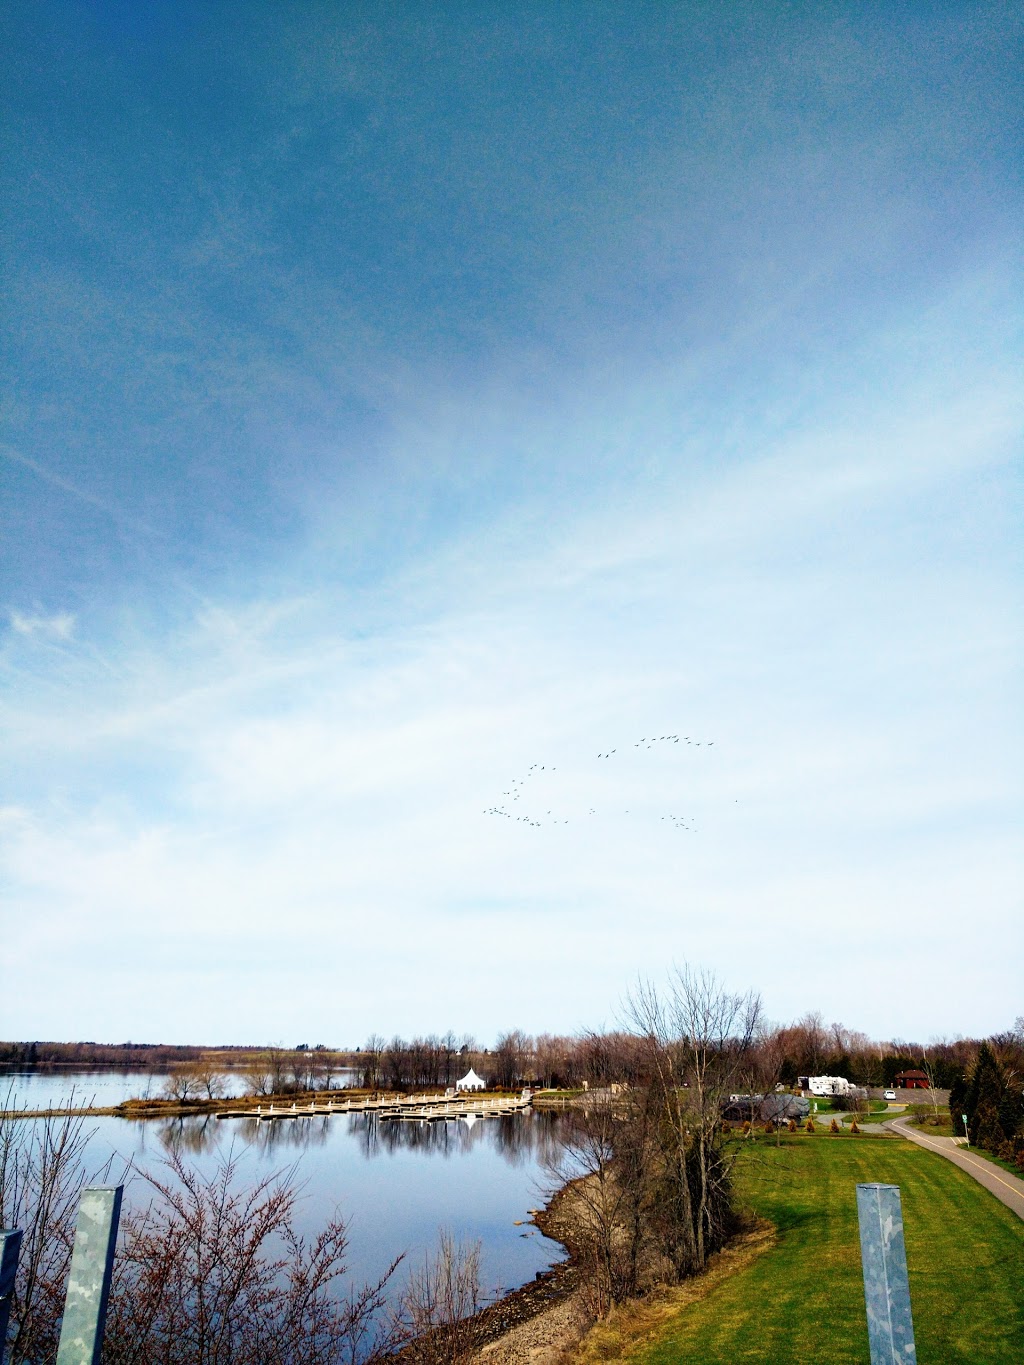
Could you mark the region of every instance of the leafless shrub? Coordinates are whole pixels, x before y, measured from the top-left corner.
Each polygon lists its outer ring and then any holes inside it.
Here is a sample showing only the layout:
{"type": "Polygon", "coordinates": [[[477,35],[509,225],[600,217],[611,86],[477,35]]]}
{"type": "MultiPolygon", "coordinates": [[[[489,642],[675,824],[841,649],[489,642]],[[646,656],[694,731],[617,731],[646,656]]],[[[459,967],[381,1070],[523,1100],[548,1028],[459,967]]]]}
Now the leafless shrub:
{"type": "Polygon", "coordinates": [[[402,1317],[415,1342],[412,1350],[415,1359],[425,1365],[453,1365],[471,1359],[477,1347],[477,1330],[473,1319],[479,1310],[481,1297],[480,1272],[480,1242],[465,1244],[457,1242],[450,1230],[439,1231],[436,1252],[425,1257],[422,1266],[411,1271],[401,1302],[402,1317]]]}
{"type": "MultiPolygon", "coordinates": [[[[73,1242],[75,1220],[80,1194],[87,1178],[82,1156],[91,1133],[85,1129],[81,1118],[68,1116],[34,1120],[11,1118],[0,1119],[0,1227],[23,1229],[23,1240],[12,1300],[8,1338],[8,1365],[46,1361],[55,1357],[73,1242]]],[[[9,1092],[3,1108],[13,1110],[13,1092],[9,1092]]]]}
{"type": "MultiPolygon", "coordinates": [[[[388,1310],[387,1297],[400,1256],[377,1283],[339,1294],[347,1241],[344,1222],[334,1217],[312,1241],[300,1236],[294,1224],[299,1191],[291,1172],[267,1177],[247,1188],[239,1188],[237,1162],[229,1159],[209,1178],[189,1168],[181,1151],[173,1149],[163,1177],[145,1175],[153,1196],[147,1207],[123,1213],[102,1358],[105,1365],[348,1365],[367,1365],[404,1339],[401,1318],[388,1310]]],[[[79,1117],[51,1117],[39,1120],[0,1120],[0,1224],[23,1229],[23,1241],[11,1309],[6,1365],[49,1365],[56,1357],[80,1194],[86,1182],[85,1149],[90,1136],[79,1117]]]]}
{"type": "Polygon", "coordinates": [[[558,1148],[544,1165],[553,1191],[564,1189],[562,1216],[564,1232],[580,1272],[580,1286],[586,1309],[593,1318],[603,1316],[612,1306],[640,1292],[658,1255],[651,1234],[654,1205],[660,1191],[661,1154],[658,1150],[645,1091],[639,1090],[614,1098],[605,1091],[563,1116],[558,1148]]]}
{"type": "Polygon", "coordinates": [[[333,1365],[340,1360],[368,1360],[391,1343],[377,1336],[386,1289],[397,1261],[378,1284],[341,1298],[336,1283],[345,1272],[346,1230],[342,1220],[334,1218],[309,1242],[294,1228],[298,1191],[289,1174],[268,1176],[245,1188],[237,1184],[237,1162],[229,1157],[211,1177],[199,1175],[174,1151],[167,1160],[167,1177],[145,1176],[155,1196],[145,1209],[128,1213],[123,1223],[123,1246],[115,1268],[104,1353],[104,1365],[128,1365],[139,1360],[161,1365],[333,1365]]]}

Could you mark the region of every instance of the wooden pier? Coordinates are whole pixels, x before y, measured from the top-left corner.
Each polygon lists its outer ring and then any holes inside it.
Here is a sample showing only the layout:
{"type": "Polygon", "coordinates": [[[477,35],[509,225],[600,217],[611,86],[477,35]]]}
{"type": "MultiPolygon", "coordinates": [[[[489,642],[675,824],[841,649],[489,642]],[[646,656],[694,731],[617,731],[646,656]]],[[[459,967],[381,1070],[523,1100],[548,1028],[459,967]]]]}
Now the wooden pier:
{"type": "Polygon", "coordinates": [[[344,1100],[311,1101],[307,1103],[274,1103],[218,1112],[217,1119],[246,1118],[263,1122],[357,1113],[375,1113],[381,1121],[416,1122],[434,1122],[472,1117],[478,1119],[505,1116],[520,1112],[532,1106],[532,1096],[506,1097],[413,1095],[344,1100]]]}

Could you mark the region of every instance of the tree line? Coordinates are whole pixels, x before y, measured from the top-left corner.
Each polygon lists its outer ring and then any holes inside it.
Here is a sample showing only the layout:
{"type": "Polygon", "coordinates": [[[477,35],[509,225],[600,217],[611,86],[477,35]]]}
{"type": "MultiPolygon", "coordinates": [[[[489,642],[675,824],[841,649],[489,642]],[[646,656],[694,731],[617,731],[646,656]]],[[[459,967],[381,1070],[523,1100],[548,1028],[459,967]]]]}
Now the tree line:
{"type": "MultiPolygon", "coordinates": [[[[547,1033],[531,1036],[519,1028],[500,1033],[492,1049],[479,1049],[469,1035],[428,1035],[407,1040],[397,1035],[388,1040],[375,1034],[350,1058],[366,1087],[396,1089],[450,1085],[471,1065],[488,1084],[498,1088],[532,1087],[578,1089],[645,1082],[650,1079],[651,1053],[642,1038],[628,1028],[566,1036],[547,1033]]],[[[756,1073],[771,1074],[773,1082],[793,1087],[802,1075],[839,1075],[863,1087],[891,1087],[901,1071],[920,1070],[935,1089],[947,1089],[971,1073],[983,1046],[1012,1068],[1020,1066],[1024,1052],[1024,1018],[1006,1031],[986,1039],[957,1038],[924,1044],[900,1039],[876,1041],[839,1023],[826,1024],[820,1014],[811,1012],[792,1024],[778,1025],[761,1019],[756,1038],[751,1040],[750,1059],[757,1059],[756,1073]]]]}
{"type": "Polygon", "coordinates": [[[94,1066],[139,1069],[157,1068],[194,1059],[204,1050],[197,1046],[126,1043],[106,1044],[92,1042],[16,1041],[0,1041],[0,1066],[12,1068],[41,1069],[94,1066]]]}
{"type": "MultiPolygon", "coordinates": [[[[43,1069],[92,1065],[157,1070],[180,1067],[182,1076],[195,1069],[187,1097],[214,1097],[208,1092],[227,1071],[241,1073],[251,1094],[262,1095],[318,1089],[340,1068],[350,1068],[364,1087],[400,1090],[451,1085],[472,1066],[491,1086],[508,1089],[528,1083],[539,1087],[575,1089],[636,1081],[644,1075],[645,1053],[628,1029],[565,1035],[543,1033],[533,1036],[515,1027],[500,1034],[491,1048],[481,1047],[470,1034],[449,1032],[405,1037],[373,1034],[353,1052],[300,1045],[294,1048],[77,1042],[0,1041],[0,1067],[43,1069]]],[[[899,1039],[877,1041],[838,1022],[826,1023],[820,1013],[810,1012],[794,1023],[766,1027],[758,1047],[778,1057],[778,1081],[793,1086],[800,1075],[840,1075],[865,1087],[890,1087],[900,1071],[923,1070],[936,1088],[948,1088],[970,1073],[984,1043],[997,1059],[1018,1056],[1024,1039],[1024,1023],[987,1039],[958,1038],[925,1044],[899,1039]]]]}

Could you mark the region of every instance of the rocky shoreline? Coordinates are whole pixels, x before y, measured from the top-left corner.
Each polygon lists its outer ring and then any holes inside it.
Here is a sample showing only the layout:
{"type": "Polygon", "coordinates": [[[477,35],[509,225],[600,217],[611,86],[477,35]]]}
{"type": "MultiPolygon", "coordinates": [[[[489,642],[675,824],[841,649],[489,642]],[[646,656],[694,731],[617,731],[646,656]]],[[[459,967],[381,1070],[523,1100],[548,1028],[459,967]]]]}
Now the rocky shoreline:
{"type": "MultiPolygon", "coordinates": [[[[543,1235],[561,1244],[567,1252],[566,1258],[546,1271],[538,1272],[535,1279],[490,1304],[468,1321],[467,1327],[474,1343],[474,1357],[491,1365],[504,1365],[508,1362],[539,1360],[538,1351],[549,1337],[557,1352],[576,1328],[585,1325],[579,1319],[578,1305],[580,1276],[573,1250],[571,1183],[556,1193],[543,1210],[531,1211],[531,1221],[543,1235]],[[539,1330],[539,1320],[557,1313],[559,1319],[558,1330],[539,1330]]],[[[428,1337],[415,1340],[386,1359],[394,1365],[413,1365],[433,1359],[428,1337]]]]}

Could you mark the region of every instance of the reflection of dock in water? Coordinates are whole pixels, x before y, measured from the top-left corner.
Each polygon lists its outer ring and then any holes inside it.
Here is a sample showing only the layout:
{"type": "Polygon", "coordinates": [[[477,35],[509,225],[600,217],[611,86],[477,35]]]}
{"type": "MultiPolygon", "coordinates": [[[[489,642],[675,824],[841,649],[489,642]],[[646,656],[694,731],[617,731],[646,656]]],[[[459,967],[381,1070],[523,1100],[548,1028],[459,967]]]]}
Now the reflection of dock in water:
{"type": "Polygon", "coordinates": [[[531,1092],[525,1091],[520,1097],[444,1096],[419,1096],[345,1100],[312,1101],[307,1104],[271,1104],[217,1112],[217,1119],[241,1118],[271,1121],[359,1113],[375,1113],[381,1121],[408,1122],[435,1122],[458,1119],[474,1120],[512,1115],[532,1106],[531,1092]]]}

